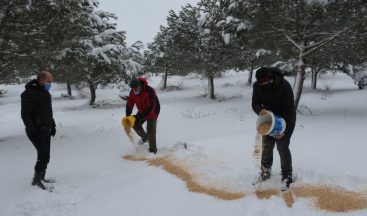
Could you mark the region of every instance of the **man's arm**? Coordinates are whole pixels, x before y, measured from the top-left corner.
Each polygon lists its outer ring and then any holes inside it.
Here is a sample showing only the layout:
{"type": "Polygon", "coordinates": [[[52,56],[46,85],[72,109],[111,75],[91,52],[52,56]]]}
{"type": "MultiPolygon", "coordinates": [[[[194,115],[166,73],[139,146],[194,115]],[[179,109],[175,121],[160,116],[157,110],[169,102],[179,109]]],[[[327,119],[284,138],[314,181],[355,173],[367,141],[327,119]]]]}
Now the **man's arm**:
{"type": "Polygon", "coordinates": [[[156,94],[155,96],[156,102],[156,114],[159,115],[160,113],[160,103],[158,98],[156,94]]]}
{"type": "Polygon", "coordinates": [[[283,95],[283,116],[281,116],[285,119],[287,126],[285,133],[286,135],[290,128],[291,127],[287,127],[293,123],[295,116],[295,106],[293,90],[289,83],[286,80],[285,83],[283,95]]]}
{"type": "Polygon", "coordinates": [[[153,109],[155,103],[155,99],[156,97],[154,89],[148,86],[147,89],[147,90],[149,97],[149,105],[148,109],[147,109],[143,112],[139,116],[143,119],[151,113],[153,109]]]}
{"type": "Polygon", "coordinates": [[[134,107],[134,103],[131,91],[130,94],[128,98],[127,97],[126,110],[126,116],[130,116],[132,113],[134,107]]]}
{"type": "Polygon", "coordinates": [[[51,104],[51,109],[52,119],[52,123],[51,127],[54,128],[56,128],[56,124],[54,118],[52,105],[52,101],[51,104]]]}
{"type": "Polygon", "coordinates": [[[32,121],[32,115],[35,105],[36,102],[34,96],[27,91],[26,91],[21,94],[21,116],[25,126],[27,130],[28,131],[32,133],[36,131],[35,126],[33,122],[32,121]]]}
{"type": "Polygon", "coordinates": [[[257,88],[254,83],[253,91],[252,100],[252,108],[254,112],[258,115],[260,114],[263,109],[263,107],[260,99],[258,93],[259,95],[257,88]]]}

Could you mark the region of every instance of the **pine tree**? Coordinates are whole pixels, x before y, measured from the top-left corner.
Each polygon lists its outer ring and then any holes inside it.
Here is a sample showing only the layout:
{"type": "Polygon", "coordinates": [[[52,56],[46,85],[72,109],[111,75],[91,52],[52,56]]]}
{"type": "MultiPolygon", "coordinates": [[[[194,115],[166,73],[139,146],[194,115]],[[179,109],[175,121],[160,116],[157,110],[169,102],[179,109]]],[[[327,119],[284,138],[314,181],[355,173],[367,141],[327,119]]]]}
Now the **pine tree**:
{"type": "Polygon", "coordinates": [[[78,74],[78,80],[83,81],[87,83],[91,93],[90,105],[94,105],[96,97],[96,90],[99,84],[103,84],[120,81],[123,76],[124,78],[126,71],[126,64],[124,56],[126,56],[125,32],[117,31],[114,23],[110,23],[110,19],[114,19],[115,15],[102,11],[96,11],[91,14],[92,20],[92,25],[94,32],[94,34],[82,40],[82,48],[81,52],[82,56],[79,56],[79,66],[81,69],[80,74],[78,74]]]}
{"type": "Polygon", "coordinates": [[[172,11],[168,20],[167,34],[170,39],[170,43],[166,43],[164,49],[175,52],[165,52],[165,58],[173,60],[175,67],[182,73],[198,71],[208,78],[209,97],[215,100],[214,83],[214,78],[221,75],[222,72],[230,67],[231,58],[234,50],[232,42],[225,33],[224,29],[217,24],[223,19],[221,10],[224,8],[227,1],[220,1],[204,0],[199,2],[197,7],[187,5],[180,10],[177,16],[172,11]]]}
{"type": "Polygon", "coordinates": [[[69,19],[72,22],[64,22],[64,30],[69,30],[64,37],[64,43],[59,47],[61,50],[56,58],[56,63],[54,67],[57,72],[59,79],[69,84],[73,83],[77,84],[82,82],[86,83],[90,91],[91,98],[89,104],[94,105],[96,98],[96,92],[98,85],[118,82],[128,79],[140,70],[143,62],[143,57],[141,53],[142,43],[138,41],[128,48],[126,45],[126,37],[125,32],[116,30],[116,24],[112,21],[118,18],[114,14],[100,10],[96,10],[98,6],[98,1],[83,1],[78,3],[79,7],[78,10],[70,10],[69,19]]]}
{"type": "Polygon", "coordinates": [[[236,45],[236,53],[233,57],[233,66],[241,70],[249,69],[249,74],[247,84],[251,85],[254,71],[256,67],[272,64],[275,60],[274,56],[276,52],[272,52],[263,48],[267,47],[271,44],[263,45],[270,42],[267,40],[262,40],[263,36],[261,31],[256,31],[256,27],[252,23],[256,17],[256,11],[250,1],[246,0],[230,0],[228,6],[224,11],[224,18],[220,23],[232,37],[236,45]]]}
{"type": "MultiPolygon", "coordinates": [[[[341,6],[349,6],[348,1],[341,4],[337,1],[324,2],[300,0],[282,1],[284,0],[275,1],[265,0],[267,1],[251,0],[249,5],[257,13],[256,18],[252,20],[251,24],[255,26],[255,31],[260,31],[263,36],[260,40],[267,41],[271,41],[273,45],[267,44],[266,49],[275,51],[280,50],[282,54],[298,60],[298,70],[294,88],[296,106],[298,106],[301,96],[303,88],[303,84],[305,77],[306,69],[310,56],[329,46],[342,38],[341,36],[353,31],[360,21],[353,19],[346,19],[349,21],[344,23],[336,22],[342,18],[340,15],[342,8],[341,6]]],[[[323,53],[327,55],[332,53],[323,53]]]]}
{"type": "Polygon", "coordinates": [[[51,1],[33,1],[10,0],[8,1],[0,1],[0,74],[1,82],[5,82],[19,76],[30,74],[30,72],[46,68],[50,65],[49,63],[53,52],[49,49],[50,42],[48,32],[60,13],[56,0],[54,5],[51,1]]]}

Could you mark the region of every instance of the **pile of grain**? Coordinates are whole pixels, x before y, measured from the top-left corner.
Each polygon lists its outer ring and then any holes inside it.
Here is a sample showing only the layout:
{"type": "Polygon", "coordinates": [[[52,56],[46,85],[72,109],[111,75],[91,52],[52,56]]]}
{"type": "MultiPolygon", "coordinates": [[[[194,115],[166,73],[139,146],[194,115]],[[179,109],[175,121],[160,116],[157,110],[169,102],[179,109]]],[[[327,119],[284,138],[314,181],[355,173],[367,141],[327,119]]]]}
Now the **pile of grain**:
{"type": "MultiPolygon", "coordinates": [[[[241,192],[237,192],[231,191],[227,189],[221,188],[217,188],[213,186],[209,185],[205,185],[201,183],[196,180],[195,175],[191,174],[187,168],[180,162],[173,159],[169,157],[161,157],[154,159],[145,159],[150,165],[158,167],[162,167],[165,171],[177,177],[185,182],[187,187],[189,191],[194,192],[200,193],[215,197],[222,200],[236,200],[241,198],[245,196],[245,193],[241,192]]],[[[124,159],[129,160],[136,161],[140,161],[145,160],[140,157],[136,157],[129,155],[123,157],[124,159]]]]}
{"type": "Polygon", "coordinates": [[[282,193],[280,191],[278,188],[269,188],[265,189],[257,189],[255,192],[256,197],[259,199],[269,199],[274,196],[282,197],[287,207],[290,208],[292,207],[295,201],[293,195],[291,191],[286,192],[282,193]]]}
{"type": "Polygon", "coordinates": [[[283,195],[283,199],[285,203],[288,208],[292,208],[294,203],[295,202],[294,197],[291,191],[286,191],[288,192],[284,192],[283,195]]]}
{"type": "Polygon", "coordinates": [[[257,189],[255,192],[256,195],[258,199],[268,199],[272,197],[273,196],[280,196],[280,190],[277,188],[268,188],[266,189],[257,189]]]}
{"type": "Polygon", "coordinates": [[[131,161],[144,161],[148,160],[143,156],[131,155],[127,155],[123,156],[123,159],[131,161]]]}
{"type": "Polygon", "coordinates": [[[258,199],[268,199],[274,196],[282,196],[284,201],[287,206],[291,208],[294,202],[294,197],[301,198],[308,198],[312,200],[317,208],[331,212],[348,212],[366,209],[367,207],[367,198],[361,194],[356,192],[346,190],[340,187],[324,185],[315,186],[311,185],[296,185],[298,186],[293,186],[291,190],[285,193],[280,193],[278,188],[257,189],[255,193],[258,199]]]}
{"type": "Polygon", "coordinates": [[[272,125],[272,123],[270,122],[266,122],[261,124],[257,127],[257,132],[262,135],[266,135],[266,134],[270,129],[272,125]]]}
{"type": "MultiPolygon", "coordinates": [[[[292,207],[295,199],[293,198],[307,198],[312,200],[319,209],[325,210],[331,212],[348,212],[367,209],[367,198],[360,193],[347,190],[339,187],[326,185],[322,186],[318,185],[318,186],[304,184],[302,185],[293,185],[291,190],[285,193],[280,193],[279,188],[257,189],[255,193],[258,199],[268,199],[273,196],[282,197],[286,205],[290,208],[292,207]]],[[[171,157],[163,157],[152,159],[150,159],[140,155],[128,155],[123,157],[124,159],[134,161],[147,161],[150,165],[163,168],[166,171],[174,175],[185,182],[189,191],[206,194],[223,200],[235,200],[243,198],[246,194],[243,192],[237,192],[229,190],[225,188],[220,188],[197,181],[195,174],[192,174],[183,161],[178,161],[171,157]]]]}
{"type": "Polygon", "coordinates": [[[297,197],[312,198],[318,208],[328,211],[333,212],[347,212],[361,210],[367,208],[367,198],[361,194],[356,192],[350,191],[339,187],[331,186],[320,186],[304,185],[302,186],[298,186],[293,189],[294,192],[297,197]]]}

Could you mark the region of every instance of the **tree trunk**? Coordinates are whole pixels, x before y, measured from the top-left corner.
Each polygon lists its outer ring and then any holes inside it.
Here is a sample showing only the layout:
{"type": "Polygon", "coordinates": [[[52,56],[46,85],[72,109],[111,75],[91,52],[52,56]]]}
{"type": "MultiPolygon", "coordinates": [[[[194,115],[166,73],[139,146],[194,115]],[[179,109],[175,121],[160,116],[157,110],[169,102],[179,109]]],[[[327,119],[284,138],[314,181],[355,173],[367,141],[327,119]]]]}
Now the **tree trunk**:
{"type": "Polygon", "coordinates": [[[68,96],[70,96],[71,98],[72,94],[71,83],[69,82],[67,82],[67,90],[68,96]]]}
{"type": "Polygon", "coordinates": [[[298,71],[296,77],[294,88],[295,106],[297,110],[300,101],[303,89],[303,86],[305,78],[305,65],[304,60],[306,60],[302,57],[301,56],[299,62],[298,71]]]}
{"type": "Polygon", "coordinates": [[[248,86],[251,86],[253,78],[254,63],[254,60],[251,60],[250,65],[251,63],[250,68],[251,66],[249,73],[248,81],[247,82],[248,86]]]}
{"type": "Polygon", "coordinates": [[[213,100],[217,98],[215,98],[214,83],[214,77],[209,71],[208,75],[208,79],[209,93],[210,99],[214,99],[213,100]]]}
{"type": "Polygon", "coordinates": [[[316,90],[317,86],[317,82],[318,72],[316,68],[313,68],[312,71],[312,84],[311,82],[312,89],[316,90]]]}
{"type": "Polygon", "coordinates": [[[94,84],[89,84],[90,94],[90,101],[89,105],[92,106],[95,104],[96,96],[96,86],[92,85],[94,84]]]}
{"type": "Polygon", "coordinates": [[[168,73],[168,69],[166,65],[165,69],[165,73],[163,83],[163,89],[166,89],[167,87],[168,73]]]}

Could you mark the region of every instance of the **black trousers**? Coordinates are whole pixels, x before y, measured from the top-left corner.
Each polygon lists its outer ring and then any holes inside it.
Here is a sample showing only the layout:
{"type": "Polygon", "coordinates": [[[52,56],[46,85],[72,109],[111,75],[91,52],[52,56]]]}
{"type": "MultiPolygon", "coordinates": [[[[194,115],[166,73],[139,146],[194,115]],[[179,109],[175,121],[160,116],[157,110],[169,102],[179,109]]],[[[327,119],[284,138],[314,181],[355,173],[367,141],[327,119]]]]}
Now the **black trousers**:
{"type": "Polygon", "coordinates": [[[147,129],[146,131],[144,130],[142,125],[146,122],[144,121],[135,123],[134,127],[133,128],[138,135],[142,138],[143,142],[149,141],[149,149],[153,151],[155,151],[157,150],[156,143],[156,133],[157,123],[157,119],[154,120],[147,120],[147,129]]]}
{"type": "Polygon", "coordinates": [[[40,172],[46,171],[48,163],[49,163],[50,159],[50,145],[51,135],[52,134],[38,131],[36,133],[32,134],[27,133],[27,135],[30,140],[36,149],[37,151],[37,161],[35,165],[35,172],[42,173],[40,172]]]}
{"type": "Polygon", "coordinates": [[[273,137],[267,136],[263,136],[262,143],[262,149],[261,166],[267,169],[271,169],[273,162],[273,150],[276,144],[278,152],[279,152],[281,165],[282,175],[284,177],[293,175],[292,174],[292,158],[291,153],[289,148],[291,136],[292,136],[295,127],[295,123],[292,125],[290,125],[291,129],[290,129],[288,134],[285,135],[282,139],[278,140],[274,139],[273,137]]]}

